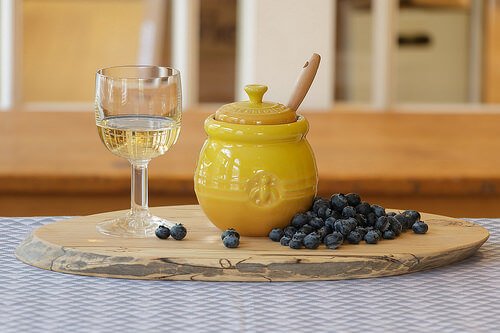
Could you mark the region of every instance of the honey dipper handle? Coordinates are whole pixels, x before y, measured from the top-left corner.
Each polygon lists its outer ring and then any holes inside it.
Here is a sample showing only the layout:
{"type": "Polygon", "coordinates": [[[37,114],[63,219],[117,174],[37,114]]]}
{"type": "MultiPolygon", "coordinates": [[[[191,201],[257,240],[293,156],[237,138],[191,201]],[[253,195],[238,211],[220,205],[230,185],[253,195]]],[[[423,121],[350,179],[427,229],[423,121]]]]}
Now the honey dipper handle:
{"type": "Polygon", "coordinates": [[[318,54],[314,53],[309,60],[305,63],[296,83],[292,94],[287,105],[292,110],[296,111],[302,102],[306,95],[315,77],[316,73],[318,69],[321,58],[318,54]]]}

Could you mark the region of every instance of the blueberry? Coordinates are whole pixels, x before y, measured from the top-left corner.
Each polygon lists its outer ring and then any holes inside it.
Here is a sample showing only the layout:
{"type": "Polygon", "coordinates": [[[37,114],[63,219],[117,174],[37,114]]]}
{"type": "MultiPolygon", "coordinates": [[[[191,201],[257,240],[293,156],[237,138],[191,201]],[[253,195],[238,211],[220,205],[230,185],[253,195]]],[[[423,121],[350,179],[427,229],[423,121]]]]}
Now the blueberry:
{"type": "Polygon", "coordinates": [[[299,229],[299,232],[301,232],[305,234],[308,234],[314,231],[315,230],[311,225],[307,224],[306,224],[299,229]]]}
{"type": "Polygon", "coordinates": [[[381,231],[381,232],[385,232],[390,226],[390,224],[389,219],[385,216],[380,216],[377,220],[375,224],[375,228],[381,231]]]}
{"type": "Polygon", "coordinates": [[[309,222],[309,225],[315,229],[316,230],[324,226],[325,224],[325,223],[322,218],[317,217],[316,218],[312,218],[309,222]]]}
{"type": "Polygon", "coordinates": [[[283,246],[289,246],[289,241],[290,243],[291,238],[287,236],[283,236],[280,240],[280,244],[283,246]]]}
{"type": "Polygon", "coordinates": [[[367,220],[365,216],[361,214],[357,213],[355,217],[355,218],[357,221],[357,225],[363,227],[367,226],[367,220]]]}
{"type": "Polygon", "coordinates": [[[420,221],[421,216],[420,215],[417,211],[409,210],[407,210],[402,213],[408,221],[408,228],[412,228],[413,224],[420,221]]]}
{"type": "Polygon", "coordinates": [[[170,235],[170,229],[167,227],[163,225],[161,225],[155,230],[155,234],[158,238],[163,239],[167,239],[170,235]]]}
{"type": "Polygon", "coordinates": [[[344,194],[335,194],[331,197],[330,202],[331,208],[336,211],[341,212],[348,204],[347,200],[344,194]]]}
{"type": "Polygon", "coordinates": [[[302,232],[300,230],[294,234],[292,238],[292,240],[296,240],[302,242],[306,235],[306,234],[302,232]]]}
{"type": "Polygon", "coordinates": [[[321,206],[317,211],[317,216],[323,219],[325,219],[332,215],[332,210],[327,206],[321,206]]]}
{"type": "Polygon", "coordinates": [[[315,200],[312,207],[312,211],[316,213],[318,213],[318,210],[323,207],[329,207],[329,203],[326,199],[320,198],[316,200],[315,200]]]}
{"type": "Polygon", "coordinates": [[[418,211],[412,210],[407,210],[402,213],[407,216],[414,220],[414,222],[420,221],[421,217],[420,213],[418,211]]]}
{"type": "Polygon", "coordinates": [[[351,217],[351,218],[344,219],[348,222],[345,223],[348,223],[350,227],[351,231],[355,229],[356,228],[358,224],[356,219],[351,217]]]}
{"type": "Polygon", "coordinates": [[[311,218],[318,217],[316,213],[314,211],[308,210],[310,211],[306,211],[304,214],[307,216],[307,220],[308,222],[311,218]]]}
{"type": "Polygon", "coordinates": [[[325,220],[325,226],[326,226],[332,229],[333,230],[334,230],[334,226],[336,220],[338,220],[333,217],[330,217],[325,220]]]}
{"type": "Polygon", "coordinates": [[[387,230],[383,233],[383,238],[386,239],[395,239],[396,237],[396,236],[395,232],[389,229],[387,230]]]}
{"type": "Polygon", "coordinates": [[[303,243],[306,249],[316,249],[320,244],[320,238],[315,232],[309,234],[304,238],[303,243]]]}
{"type": "Polygon", "coordinates": [[[235,248],[239,246],[239,238],[234,234],[230,234],[225,237],[224,236],[223,242],[222,240],[224,246],[227,248],[235,248]]]}
{"type": "Polygon", "coordinates": [[[425,234],[428,230],[428,226],[425,222],[421,221],[418,221],[413,224],[412,229],[415,233],[420,234],[425,234]]]}
{"type": "Polygon", "coordinates": [[[380,230],[376,229],[373,229],[374,232],[378,234],[380,240],[382,238],[383,234],[380,230]]]}
{"type": "Polygon", "coordinates": [[[366,217],[366,222],[367,226],[375,226],[376,220],[377,222],[377,218],[375,214],[375,213],[371,212],[373,213],[369,213],[366,217]]]}
{"type": "Polygon", "coordinates": [[[180,223],[178,223],[173,226],[170,229],[171,236],[176,240],[181,240],[187,235],[187,231],[185,227],[180,223]]]}
{"type": "Polygon", "coordinates": [[[363,238],[361,235],[361,234],[354,230],[355,231],[351,231],[347,237],[347,241],[352,244],[359,244],[359,243],[363,238]]]}
{"type": "Polygon", "coordinates": [[[221,234],[221,240],[222,240],[227,236],[230,234],[234,234],[239,240],[240,236],[239,234],[234,228],[230,228],[226,230],[221,234]]]}
{"type": "Polygon", "coordinates": [[[395,235],[395,236],[399,236],[401,234],[402,230],[402,226],[400,222],[393,216],[388,216],[387,219],[389,222],[390,226],[389,230],[393,231],[395,235]]]}
{"type": "Polygon", "coordinates": [[[356,215],[356,211],[354,207],[350,206],[346,206],[342,211],[342,217],[345,218],[355,217],[356,215]]]}
{"type": "Polygon", "coordinates": [[[310,218],[309,216],[303,213],[299,213],[295,215],[294,216],[291,221],[291,225],[296,228],[298,229],[300,228],[308,222],[310,218]]]}
{"type": "Polygon", "coordinates": [[[406,229],[410,228],[410,223],[413,224],[410,217],[406,215],[400,214],[396,214],[394,217],[395,219],[399,221],[402,227],[402,230],[406,230],[406,229]]]}
{"type": "Polygon", "coordinates": [[[323,240],[325,236],[331,233],[334,230],[327,226],[324,226],[322,227],[316,231],[316,232],[320,238],[320,240],[323,240]]]}
{"type": "Polygon", "coordinates": [[[354,228],[351,223],[347,220],[337,220],[334,225],[334,230],[337,232],[341,233],[344,237],[348,235],[354,228]]]}
{"type": "Polygon", "coordinates": [[[365,236],[368,231],[368,229],[363,227],[358,227],[354,230],[357,232],[361,235],[361,236],[363,240],[365,236]]]}
{"type": "Polygon", "coordinates": [[[356,193],[349,193],[345,196],[347,200],[349,206],[351,206],[355,207],[361,203],[361,197],[356,193]]]}
{"type": "Polygon", "coordinates": [[[365,242],[369,244],[376,244],[380,238],[379,234],[374,230],[370,231],[368,231],[364,238],[365,242]]]}
{"type": "Polygon", "coordinates": [[[333,232],[325,237],[324,239],[324,243],[327,248],[331,249],[335,249],[339,247],[343,242],[344,238],[342,234],[338,232],[333,232]]]}
{"type": "Polygon", "coordinates": [[[292,238],[293,236],[297,231],[297,229],[295,227],[291,226],[287,226],[284,230],[284,235],[287,237],[292,238]]]}
{"type": "Polygon", "coordinates": [[[357,213],[367,216],[368,216],[368,214],[372,213],[372,210],[370,204],[366,202],[362,202],[356,206],[356,209],[357,213]]]}
{"type": "Polygon", "coordinates": [[[271,240],[276,242],[280,241],[280,240],[284,235],[284,231],[280,228],[274,228],[269,232],[268,236],[271,240]]]}
{"type": "Polygon", "coordinates": [[[371,205],[372,210],[375,214],[377,218],[386,215],[385,209],[382,207],[378,205],[372,204],[374,205],[371,205]]]}
{"type": "Polygon", "coordinates": [[[298,240],[292,238],[289,242],[289,247],[293,249],[298,249],[302,248],[302,241],[298,240]]]}

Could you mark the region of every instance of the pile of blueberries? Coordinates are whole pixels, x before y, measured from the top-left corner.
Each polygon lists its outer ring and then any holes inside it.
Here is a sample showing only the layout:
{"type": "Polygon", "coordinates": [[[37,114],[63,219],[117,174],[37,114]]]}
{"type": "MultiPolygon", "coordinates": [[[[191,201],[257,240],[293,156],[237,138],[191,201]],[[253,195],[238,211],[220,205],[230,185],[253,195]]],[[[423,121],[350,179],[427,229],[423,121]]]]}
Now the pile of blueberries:
{"type": "Polygon", "coordinates": [[[155,234],[158,238],[163,239],[167,239],[171,236],[176,240],[182,240],[187,235],[187,231],[185,227],[180,223],[178,223],[169,228],[164,225],[159,225],[157,229],[155,230],[155,234]]]}
{"type": "Polygon", "coordinates": [[[277,228],[270,231],[269,238],[273,241],[279,242],[284,246],[288,246],[293,249],[299,249],[304,247],[308,249],[317,249],[322,242],[328,249],[336,249],[345,242],[352,244],[358,244],[363,240],[369,244],[375,244],[382,239],[394,239],[406,230],[411,229],[418,234],[425,234],[428,229],[427,223],[420,221],[420,213],[413,210],[407,210],[399,213],[391,212],[387,213],[383,207],[362,201],[360,196],[354,192],[348,194],[334,194],[329,200],[319,197],[315,198],[309,211],[296,214],[285,229],[277,228]]]}

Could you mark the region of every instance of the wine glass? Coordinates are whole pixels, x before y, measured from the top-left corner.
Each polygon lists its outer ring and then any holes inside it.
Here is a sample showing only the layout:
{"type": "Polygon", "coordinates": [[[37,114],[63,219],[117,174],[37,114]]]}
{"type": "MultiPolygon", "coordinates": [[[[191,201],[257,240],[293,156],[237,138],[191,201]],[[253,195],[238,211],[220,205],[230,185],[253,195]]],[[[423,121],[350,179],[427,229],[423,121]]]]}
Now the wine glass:
{"type": "Polygon", "coordinates": [[[131,165],[131,208],[125,215],[98,223],[97,228],[99,232],[109,235],[127,238],[142,238],[154,235],[156,228],[161,224],[172,226],[171,222],[151,214],[148,208],[148,163],[151,159],[164,154],[176,141],[180,133],[182,106],[180,72],[174,68],[151,66],[118,66],[97,70],[96,77],[95,115],[99,135],[106,148],[114,154],[128,160],[131,165]]]}

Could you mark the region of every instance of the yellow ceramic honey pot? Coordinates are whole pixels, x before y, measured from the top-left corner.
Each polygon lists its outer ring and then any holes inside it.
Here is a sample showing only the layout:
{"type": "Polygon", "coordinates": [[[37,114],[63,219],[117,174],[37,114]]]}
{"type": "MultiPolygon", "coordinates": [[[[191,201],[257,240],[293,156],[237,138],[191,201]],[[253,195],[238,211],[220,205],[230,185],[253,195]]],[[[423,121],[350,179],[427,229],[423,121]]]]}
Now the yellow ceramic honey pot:
{"type": "Polygon", "coordinates": [[[247,236],[266,236],[272,228],[286,226],[295,213],[308,210],[316,193],[318,177],[314,154],[306,138],[309,126],[305,117],[296,114],[294,110],[282,104],[262,101],[263,96],[267,89],[264,85],[250,85],[245,87],[250,100],[228,104],[220,108],[215,115],[211,115],[206,119],[204,127],[208,137],[201,150],[194,178],[195,190],[200,206],[212,223],[221,229],[234,228],[241,234],[247,236]]]}

